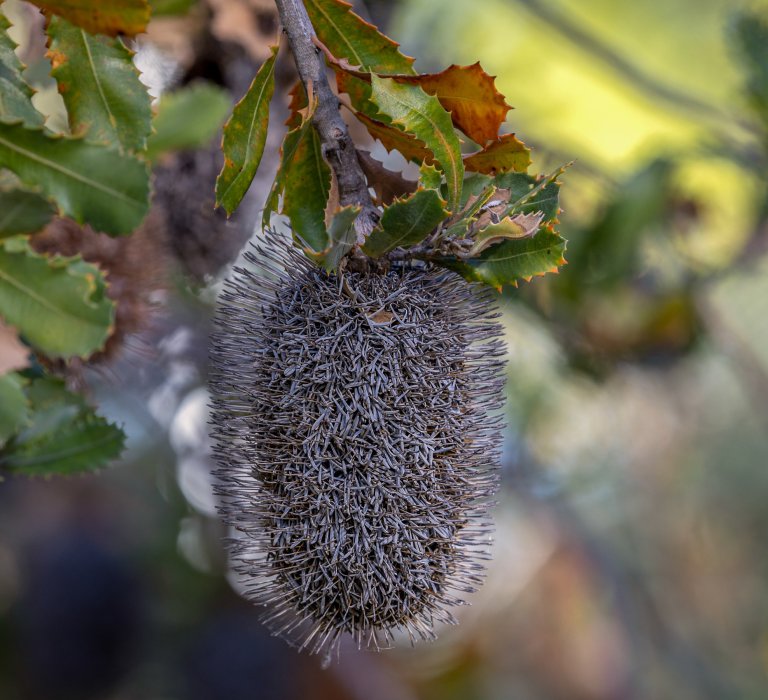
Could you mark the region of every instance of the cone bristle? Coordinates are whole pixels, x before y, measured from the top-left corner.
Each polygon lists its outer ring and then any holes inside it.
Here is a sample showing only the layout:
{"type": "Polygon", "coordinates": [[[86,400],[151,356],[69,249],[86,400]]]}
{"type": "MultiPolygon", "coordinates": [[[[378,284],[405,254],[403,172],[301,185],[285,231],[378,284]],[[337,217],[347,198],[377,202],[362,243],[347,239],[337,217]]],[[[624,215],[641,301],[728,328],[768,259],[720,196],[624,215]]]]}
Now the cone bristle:
{"type": "Polygon", "coordinates": [[[434,638],[434,624],[455,621],[449,609],[464,602],[458,597],[481,584],[490,531],[488,508],[497,487],[501,421],[488,415],[502,404],[503,350],[492,298],[452,273],[430,270],[395,270],[385,275],[327,274],[291,248],[277,253],[259,249],[245,256],[255,269],[237,269],[222,295],[212,347],[213,431],[221,515],[243,535],[229,544],[233,562],[245,581],[248,598],[267,606],[266,620],[275,632],[313,653],[336,651],[342,634],[351,634],[359,646],[390,647],[395,632],[405,631],[412,640],[434,638]]]}

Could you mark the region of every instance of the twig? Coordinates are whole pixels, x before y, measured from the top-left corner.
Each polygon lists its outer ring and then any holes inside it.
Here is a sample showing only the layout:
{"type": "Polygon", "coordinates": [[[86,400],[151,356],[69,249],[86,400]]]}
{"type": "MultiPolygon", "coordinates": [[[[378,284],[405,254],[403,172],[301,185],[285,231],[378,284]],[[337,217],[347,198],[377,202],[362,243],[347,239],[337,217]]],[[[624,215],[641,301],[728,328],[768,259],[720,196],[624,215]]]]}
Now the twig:
{"type": "Polygon", "coordinates": [[[281,23],[287,35],[300,78],[309,95],[311,87],[318,100],[317,107],[312,116],[312,122],[320,137],[323,153],[334,173],[338,186],[340,205],[358,205],[362,208],[355,222],[358,244],[362,244],[378,222],[379,214],[372,201],[365,176],[358,160],[354,144],[339,111],[339,101],[329,85],[321,52],[314,43],[315,32],[305,8],[301,0],[276,0],[281,23]]]}

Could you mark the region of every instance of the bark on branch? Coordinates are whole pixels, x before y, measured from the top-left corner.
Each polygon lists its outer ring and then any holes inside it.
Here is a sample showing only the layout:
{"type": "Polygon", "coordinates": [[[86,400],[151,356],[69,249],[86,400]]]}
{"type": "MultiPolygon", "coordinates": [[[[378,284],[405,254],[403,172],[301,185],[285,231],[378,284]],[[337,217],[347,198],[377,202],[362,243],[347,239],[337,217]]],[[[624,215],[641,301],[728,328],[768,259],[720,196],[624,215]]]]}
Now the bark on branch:
{"type": "Polygon", "coordinates": [[[341,205],[358,205],[362,209],[355,222],[358,243],[362,243],[378,222],[379,214],[372,201],[365,176],[358,160],[354,144],[339,111],[339,101],[329,85],[322,53],[313,41],[315,33],[307,12],[301,0],[276,0],[281,23],[287,35],[300,78],[309,95],[311,88],[318,100],[317,108],[312,117],[312,122],[319,135],[324,155],[336,177],[341,205]]]}

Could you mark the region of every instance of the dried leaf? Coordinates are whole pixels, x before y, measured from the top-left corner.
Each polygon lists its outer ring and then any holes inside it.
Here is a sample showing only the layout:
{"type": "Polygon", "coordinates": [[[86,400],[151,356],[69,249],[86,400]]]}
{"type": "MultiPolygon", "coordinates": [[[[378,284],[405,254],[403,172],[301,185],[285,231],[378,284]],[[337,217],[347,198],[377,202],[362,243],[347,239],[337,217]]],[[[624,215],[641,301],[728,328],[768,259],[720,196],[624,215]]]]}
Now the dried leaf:
{"type": "Polygon", "coordinates": [[[496,224],[492,224],[474,234],[474,243],[468,254],[472,258],[490,247],[504,240],[514,240],[533,236],[538,231],[544,217],[544,212],[537,212],[526,214],[522,214],[512,217],[508,217],[496,224]]]}
{"type": "Polygon", "coordinates": [[[397,150],[405,159],[421,163],[425,162],[430,164],[435,162],[432,154],[423,143],[413,135],[403,131],[399,128],[371,118],[362,113],[356,113],[356,117],[361,121],[373,138],[379,140],[388,151],[397,150]]]}
{"type": "Polygon", "coordinates": [[[414,192],[418,186],[417,182],[405,179],[400,173],[385,168],[383,164],[374,158],[367,151],[357,150],[358,158],[369,185],[374,188],[379,204],[387,205],[397,198],[414,192]]]}
{"type": "Polygon", "coordinates": [[[93,34],[99,33],[114,36],[119,34],[134,36],[145,31],[150,17],[150,8],[147,0],[30,0],[44,11],[58,15],[93,34]]]}

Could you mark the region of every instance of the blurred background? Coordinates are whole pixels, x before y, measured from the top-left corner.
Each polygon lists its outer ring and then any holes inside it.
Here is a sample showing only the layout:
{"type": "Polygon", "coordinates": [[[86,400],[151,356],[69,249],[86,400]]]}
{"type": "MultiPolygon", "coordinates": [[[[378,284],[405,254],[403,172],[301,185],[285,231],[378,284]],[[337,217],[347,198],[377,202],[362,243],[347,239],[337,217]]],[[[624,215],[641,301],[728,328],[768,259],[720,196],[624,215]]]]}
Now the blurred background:
{"type": "MultiPolygon", "coordinates": [[[[400,42],[422,72],[480,60],[514,108],[506,125],[534,149],[534,170],[544,172],[575,159],[564,178],[561,220],[569,264],[559,273],[504,292],[502,303],[509,353],[503,486],[496,512],[497,534],[486,584],[437,642],[372,654],[348,648],[328,670],[268,635],[228,574],[211,488],[206,422],[206,337],[219,283],[254,229],[275,168],[293,73],[290,61],[283,61],[267,153],[243,216],[229,223],[211,212],[218,145],[166,156],[156,168],[156,211],[124,255],[126,281],[146,273],[146,260],[162,268],[146,305],[147,277],[122,346],[96,369],[66,369],[130,435],[125,460],[96,476],[49,480],[10,480],[0,483],[0,699],[231,700],[262,698],[401,700],[670,700],[768,698],[768,53],[768,4],[741,0],[445,0],[355,1],[355,9],[400,42]]],[[[204,79],[241,97],[278,31],[270,0],[162,0],[136,58],[155,94],[204,79]]],[[[30,9],[16,0],[5,2],[50,128],[66,129],[30,9]]],[[[406,165],[370,143],[367,147],[393,167],[406,165]]]]}

